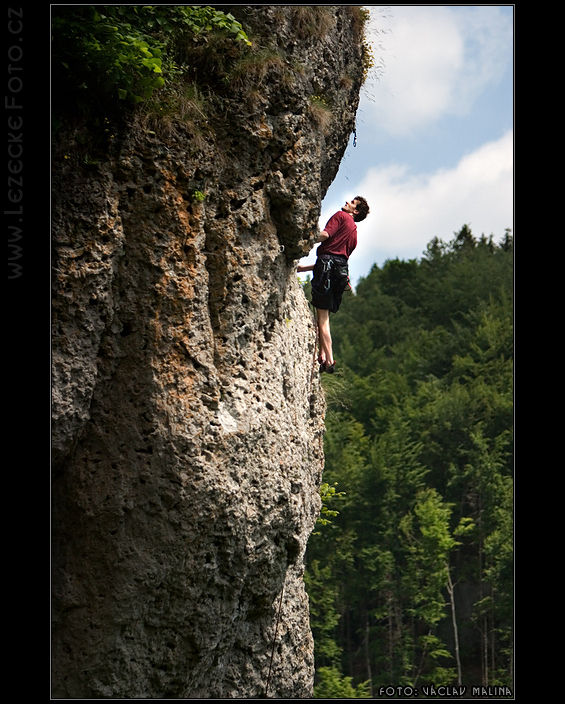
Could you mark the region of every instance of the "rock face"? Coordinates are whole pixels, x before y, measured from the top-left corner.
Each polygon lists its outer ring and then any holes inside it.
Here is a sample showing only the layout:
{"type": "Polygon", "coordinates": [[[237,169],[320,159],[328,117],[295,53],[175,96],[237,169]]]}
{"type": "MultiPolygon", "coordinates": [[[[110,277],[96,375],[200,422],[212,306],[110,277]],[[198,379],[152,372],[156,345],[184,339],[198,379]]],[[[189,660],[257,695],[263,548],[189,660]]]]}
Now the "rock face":
{"type": "Polygon", "coordinates": [[[225,99],[226,113],[197,138],[192,125],[178,120],[166,133],[134,119],[94,164],[77,166],[71,157],[80,143],[80,129],[61,134],[54,146],[52,360],[53,404],[53,695],[57,698],[194,698],[311,697],[313,680],[313,647],[303,575],[303,555],[320,508],[324,401],[314,363],[316,339],[313,318],[295,272],[296,260],[313,245],[321,200],[338,167],[354,123],[361,78],[361,42],[352,7],[313,7],[316,31],[304,29],[304,8],[256,6],[229,8],[246,27],[275,41],[283,60],[270,63],[258,78],[252,105],[236,84],[225,99]],[[317,115],[312,97],[323,95],[332,112],[317,115]]]}

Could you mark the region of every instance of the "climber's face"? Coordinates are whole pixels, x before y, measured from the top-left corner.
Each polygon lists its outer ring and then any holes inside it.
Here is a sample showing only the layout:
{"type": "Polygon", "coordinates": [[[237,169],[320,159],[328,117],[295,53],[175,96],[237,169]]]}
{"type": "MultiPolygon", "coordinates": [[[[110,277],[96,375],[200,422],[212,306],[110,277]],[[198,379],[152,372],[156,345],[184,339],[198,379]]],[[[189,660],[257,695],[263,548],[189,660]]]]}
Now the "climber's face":
{"type": "Polygon", "coordinates": [[[344,206],[342,207],[342,211],[348,212],[349,213],[353,215],[357,212],[357,208],[358,200],[354,199],[351,201],[346,202],[344,206]]]}

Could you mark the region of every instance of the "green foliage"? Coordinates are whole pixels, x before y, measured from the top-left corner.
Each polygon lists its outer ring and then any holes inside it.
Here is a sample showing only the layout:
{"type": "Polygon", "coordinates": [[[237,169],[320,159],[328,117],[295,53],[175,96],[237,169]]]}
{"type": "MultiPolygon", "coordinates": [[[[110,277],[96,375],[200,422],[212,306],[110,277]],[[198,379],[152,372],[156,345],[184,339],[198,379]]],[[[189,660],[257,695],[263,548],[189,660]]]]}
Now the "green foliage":
{"type": "Polygon", "coordinates": [[[202,202],[206,199],[206,194],[199,190],[194,190],[192,193],[192,199],[197,202],[202,202]]]}
{"type": "Polygon", "coordinates": [[[340,514],[337,510],[330,508],[330,505],[334,505],[334,499],[344,497],[346,492],[338,492],[336,489],[337,483],[331,486],[325,482],[320,486],[320,494],[322,503],[319,517],[316,522],[320,525],[325,526],[331,523],[331,519],[340,514]]]}
{"type": "Polygon", "coordinates": [[[167,78],[177,76],[185,70],[175,63],[175,44],[181,36],[190,36],[193,42],[207,42],[210,33],[219,33],[228,38],[249,45],[249,40],[240,23],[231,15],[207,6],[144,6],[140,5],[80,6],[53,6],[52,33],[52,59],[54,94],[58,107],[65,98],[76,103],[84,109],[91,109],[100,102],[107,104],[117,100],[135,104],[147,99],[157,90],[165,86],[167,78]]]}
{"type": "Polygon", "coordinates": [[[316,653],[327,662],[337,663],[342,651],[335,638],[336,628],[340,618],[336,605],[339,595],[339,588],[331,579],[331,568],[328,564],[322,567],[319,560],[313,560],[305,577],[305,582],[311,601],[310,616],[312,628],[316,635],[316,653]]]}
{"type": "Polygon", "coordinates": [[[210,6],[158,6],[143,8],[149,12],[148,27],[152,29],[157,27],[166,34],[189,30],[195,42],[202,38],[207,41],[206,34],[215,31],[224,33],[237,41],[241,41],[250,46],[251,43],[241,25],[230,13],[227,14],[210,6]]]}
{"type": "Polygon", "coordinates": [[[340,312],[332,319],[333,350],[340,367],[339,379],[323,379],[331,399],[326,418],[324,482],[333,487],[337,481],[345,493],[329,529],[312,536],[307,551],[307,575],[316,563],[317,586],[310,598],[317,617],[313,623],[317,672],[334,667],[324,674],[324,683],[351,677],[353,682],[371,680],[374,689],[380,685],[457,684],[460,667],[464,684],[512,684],[513,560],[513,481],[512,472],[513,374],[512,243],[509,234],[499,246],[489,238],[475,238],[467,225],[448,244],[433,239],[421,261],[389,261],[359,282],[355,296],[345,296],[340,312]],[[463,607],[462,594],[474,594],[474,604],[463,607]],[[456,635],[460,640],[459,654],[453,649],[456,635]]]}
{"type": "Polygon", "coordinates": [[[343,676],[336,667],[321,667],[318,671],[318,681],[314,688],[314,698],[322,698],[326,699],[337,698],[341,699],[356,698],[370,698],[368,682],[353,686],[351,677],[343,676]]]}
{"type": "MultiPolygon", "coordinates": [[[[445,616],[445,588],[448,582],[449,557],[452,551],[460,543],[455,539],[451,529],[452,505],[446,504],[436,489],[428,487],[419,492],[412,511],[405,514],[399,522],[405,565],[402,576],[404,594],[409,597],[406,607],[406,613],[415,617],[427,627],[435,627],[445,616]]],[[[462,527],[469,528],[473,520],[465,517],[454,531],[459,535],[465,532],[462,527]]],[[[444,648],[442,652],[449,657],[449,653],[444,648]]]]}

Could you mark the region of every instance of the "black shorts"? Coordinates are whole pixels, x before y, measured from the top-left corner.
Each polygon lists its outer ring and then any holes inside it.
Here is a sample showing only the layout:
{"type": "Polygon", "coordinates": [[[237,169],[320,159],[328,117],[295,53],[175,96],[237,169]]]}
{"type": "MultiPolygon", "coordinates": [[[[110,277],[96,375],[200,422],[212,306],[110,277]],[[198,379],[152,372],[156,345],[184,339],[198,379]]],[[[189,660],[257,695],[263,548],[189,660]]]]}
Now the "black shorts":
{"type": "Polygon", "coordinates": [[[349,282],[349,278],[347,258],[340,255],[322,255],[317,258],[314,268],[311,285],[312,297],[312,303],[315,308],[327,310],[333,313],[337,312],[340,307],[343,293],[349,282]]]}

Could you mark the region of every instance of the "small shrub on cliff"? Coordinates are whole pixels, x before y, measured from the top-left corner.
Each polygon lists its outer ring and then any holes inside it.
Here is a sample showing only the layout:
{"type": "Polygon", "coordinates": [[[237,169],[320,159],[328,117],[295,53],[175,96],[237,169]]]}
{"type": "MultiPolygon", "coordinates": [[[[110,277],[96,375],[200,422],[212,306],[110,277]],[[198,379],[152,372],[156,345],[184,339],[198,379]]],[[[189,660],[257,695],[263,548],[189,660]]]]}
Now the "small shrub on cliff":
{"type": "Polygon", "coordinates": [[[88,112],[122,100],[124,104],[135,104],[147,99],[157,90],[163,87],[169,77],[177,77],[186,69],[175,62],[174,49],[180,38],[190,37],[193,44],[206,44],[211,32],[247,45],[251,44],[240,23],[231,15],[207,6],[62,6],[53,6],[52,33],[52,55],[54,108],[60,108],[66,105],[88,112]]]}
{"type": "MultiPolygon", "coordinates": [[[[339,499],[345,496],[345,492],[340,492],[336,491],[337,482],[331,485],[325,482],[320,486],[320,495],[322,502],[320,514],[317,520],[317,524],[323,526],[331,524],[331,519],[339,515],[339,512],[332,508],[335,498],[339,499]]],[[[320,535],[319,531],[315,531],[312,535],[320,535]]]]}
{"type": "Polygon", "coordinates": [[[198,202],[202,202],[206,199],[206,194],[203,192],[199,190],[194,190],[191,195],[193,201],[198,202]]]}

